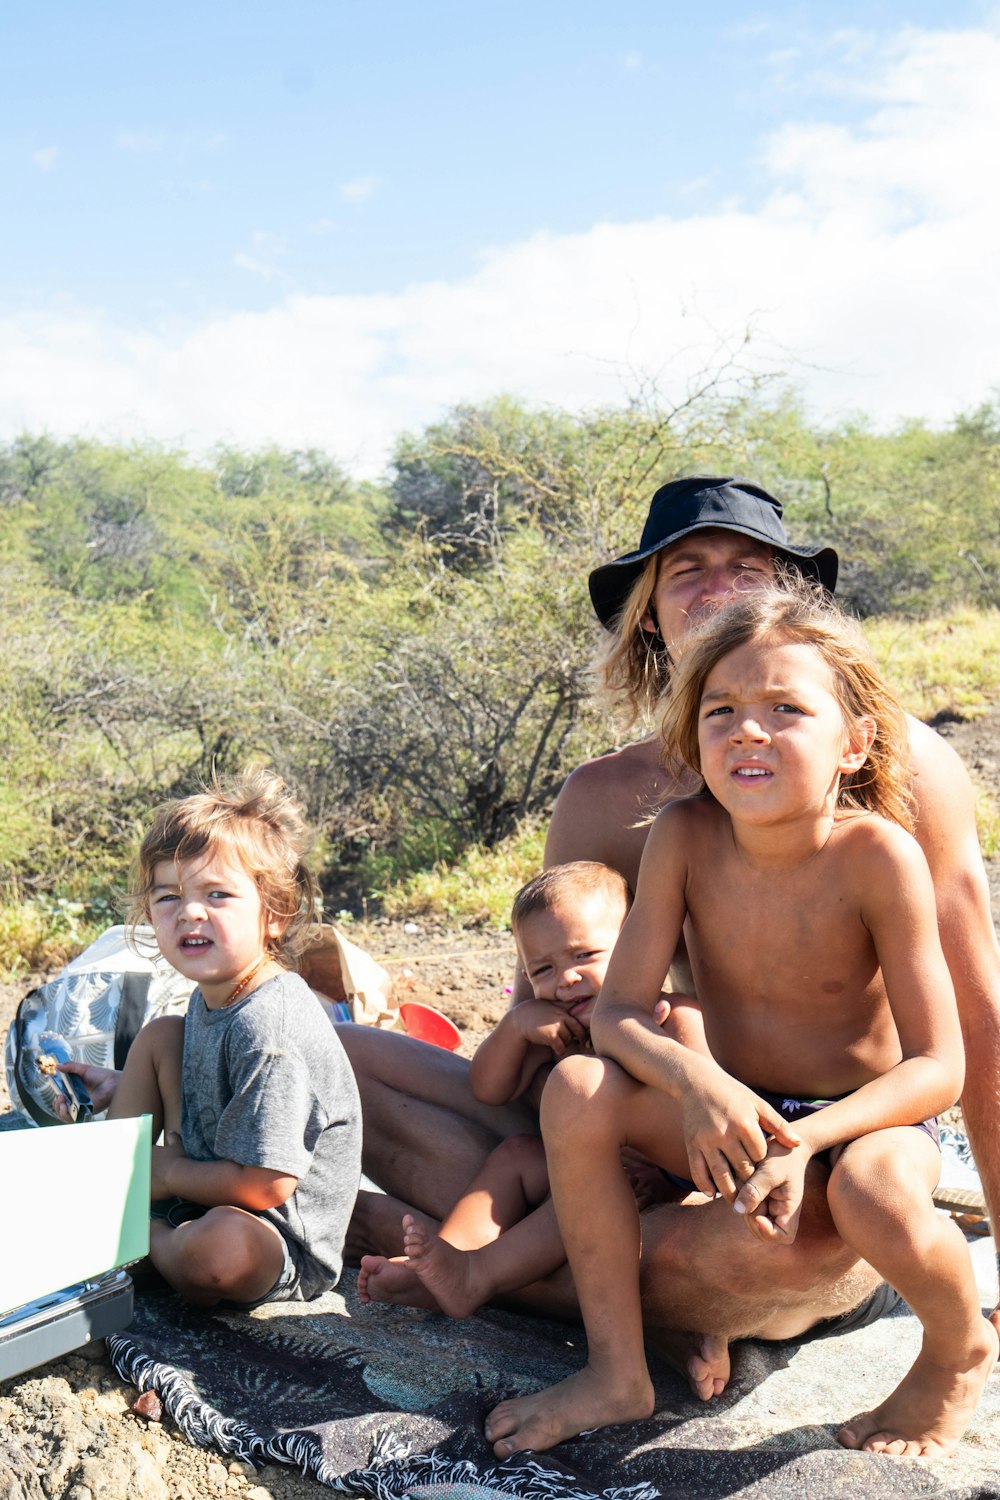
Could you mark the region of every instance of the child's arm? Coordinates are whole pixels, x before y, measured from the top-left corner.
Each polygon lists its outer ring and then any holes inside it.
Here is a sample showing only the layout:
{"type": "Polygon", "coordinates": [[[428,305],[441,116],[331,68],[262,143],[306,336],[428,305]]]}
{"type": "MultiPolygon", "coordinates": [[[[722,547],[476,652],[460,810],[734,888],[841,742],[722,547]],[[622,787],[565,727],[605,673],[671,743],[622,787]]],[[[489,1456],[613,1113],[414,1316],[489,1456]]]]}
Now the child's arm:
{"type": "Polygon", "coordinates": [[[490,1035],[481,1043],[472,1060],[470,1071],[470,1085],[474,1097],[481,1102],[498,1105],[510,1102],[524,1094],[541,1067],[559,1059],[572,1045],[584,1042],[588,1035],[587,1028],[576,1018],[551,1002],[529,999],[516,1005],[506,1013],[490,1035]]]}
{"type": "Polygon", "coordinates": [[[866,819],[855,826],[854,870],[861,884],[861,915],[872,936],[902,1054],[901,1061],[859,1089],[796,1124],[803,1145],[790,1152],[772,1143],[767,1159],[741,1190],[735,1205],[759,1237],[789,1244],[795,1237],[805,1168],[811,1155],[877,1130],[920,1123],[952,1105],[961,1093],[964,1074],[964,1054],[954,990],[939,941],[933,888],[924,856],[915,841],[901,829],[877,819],[866,819]]]}
{"type": "Polygon", "coordinates": [[[680,1103],[691,1178],[701,1190],[711,1196],[718,1190],[731,1202],[738,1184],[766,1154],[765,1131],[792,1146],[800,1138],[771,1106],[721,1069],[710,1057],[694,1052],[662,1034],[656,1019],[663,983],[678,945],[686,913],[687,849],[696,846],[706,808],[695,798],[671,804],[659,814],[649,833],[642,858],[635,900],[614,950],[590,1026],[594,1049],[615,1061],[639,1081],[668,1093],[680,1103]]]}
{"type": "Polygon", "coordinates": [[[187,1157],[178,1138],[171,1131],[166,1145],[153,1147],[151,1193],[152,1200],[176,1196],[207,1206],[230,1205],[258,1213],[284,1203],[294,1193],[298,1181],[296,1177],[256,1166],[245,1166],[230,1160],[198,1161],[187,1157]]]}

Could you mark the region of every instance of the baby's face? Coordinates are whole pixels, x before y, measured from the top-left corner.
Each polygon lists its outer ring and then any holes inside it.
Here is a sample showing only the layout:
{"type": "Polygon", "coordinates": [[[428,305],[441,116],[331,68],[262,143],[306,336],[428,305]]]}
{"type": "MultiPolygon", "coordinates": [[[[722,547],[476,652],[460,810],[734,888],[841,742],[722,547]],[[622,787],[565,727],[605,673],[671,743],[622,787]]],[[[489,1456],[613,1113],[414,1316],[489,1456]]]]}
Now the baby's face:
{"type": "Polygon", "coordinates": [[[596,892],[573,901],[560,903],[549,909],[532,913],[518,924],[516,940],[521,962],[530,982],[535,999],[546,1000],[564,1007],[587,1026],[615,944],[626,914],[623,901],[609,900],[606,894],[596,892]]]}

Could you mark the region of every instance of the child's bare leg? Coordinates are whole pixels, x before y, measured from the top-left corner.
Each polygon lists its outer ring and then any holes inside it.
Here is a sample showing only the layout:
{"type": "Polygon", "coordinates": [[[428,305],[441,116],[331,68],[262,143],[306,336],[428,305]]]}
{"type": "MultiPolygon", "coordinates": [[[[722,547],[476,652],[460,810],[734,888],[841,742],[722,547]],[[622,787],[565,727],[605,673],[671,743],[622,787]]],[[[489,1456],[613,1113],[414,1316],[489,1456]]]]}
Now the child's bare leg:
{"type": "Polygon", "coordinates": [[[455,1317],[467,1317],[493,1295],[523,1286],[556,1268],[564,1258],[552,1211],[532,1232],[521,1232],[521,1225],[534,1219],[531,1209],[547,1197],[548,1181],[542,1140],[534,1136],[515,1136],[498,1146],[434,1235],[432,1227],[410,1215],[403,1216],[404,1256],[399,1258],[364,1256],[357,1284],[361,1301],[382,1301],[437,1309],[455,1317]],[[482,1246],[492,1251],[484,1261],[478,1257],[482,1246]],[[514,1241],[509,1247],[505,1242],[514,1231],[514,1241]]]}
{"type": "Polygon", "coordinates": [[[484,1165],[443,1221],[439,1233],[448,1244],[462,1250],[477,1249],[494,1241],[522,1220],[547,1197],[549,1191],[548,1172],[543,1144],[539,1136],[518,1135],[507,1138],[491,1153],[484,1165]]]}
{"type": "Polygon", "coordinates": [[[404,1219],[404,1242],[409,1268],[434,1298],[439,1309],[453,1317],[464,1318],[492,1299],[528,1286],[557,1270],[566,1258],[552,1203],[550,1198],[506,1232],[479,1249],[457,1250],[442,1236],[431,1235],[418,1222],[404,1219]]]}
{"type": "Polygon", "coordinates": [[[554,1202],[588,1337],[588,1363],[583,1370],[547,1391],[501,1403],[486,1419],[485,1434],[501,1459],[521,1449],[544,1450],[586,1429],[642,1418],[653,1412],[653,1391],[645,1361],[639,1285],[640,1218],[619,1156],[622,1145],[632,1145],[655,1160],[675,1161],[677,1124],[665,1095],[635,1081],[613,1063],[578,1055],[563,1060],[549,1079],[542,1101],[542,1124],[554,1202]]]}
{"type": "Polygon", "coordinates": [[[903,1127],[863,1136],[846,1147],[831,1175],[829,1198],[838,1231],[900,1292],[923,1325],[922,1347],[913,1366],[892,1394],[874,1410],[853,1419],[837,1435],[845,1447],[909,1456],[939,1456],[952,1450],[969,1426],[998,1354],[998,1334],[982,1315],[967,1246],[957,1226],[934,1209],[931,1195],[939,1173],[939,1153],[928,1135],[911,1127],[903,1127]]]}
{"type": "Polygon", "coordinates": [[[152,1021],[140,1030],[127,1055],[125,1067],[107,1112],[108,1119],[132,1118],[144,1114],[152,1115],[152,1132],[154,1143],[163,1131],[180,1132],[181,1106],[181,1082],[184,1024],[183,1017],[162,1017],[152,1021]]]}
{"type": "Polygon", "coordinates": [[[163,1221],[153,1220],[150,1227],[150,1259],[161,1274],[187,1301],[209,1307],[224,1299],[250,1303],[266,1295],[279,1278],[285,1260],[281,1236],[261,1218],[234,1207],[224,1206],[211,1209],[201,1218],[173,1228],[163,1221]]]}

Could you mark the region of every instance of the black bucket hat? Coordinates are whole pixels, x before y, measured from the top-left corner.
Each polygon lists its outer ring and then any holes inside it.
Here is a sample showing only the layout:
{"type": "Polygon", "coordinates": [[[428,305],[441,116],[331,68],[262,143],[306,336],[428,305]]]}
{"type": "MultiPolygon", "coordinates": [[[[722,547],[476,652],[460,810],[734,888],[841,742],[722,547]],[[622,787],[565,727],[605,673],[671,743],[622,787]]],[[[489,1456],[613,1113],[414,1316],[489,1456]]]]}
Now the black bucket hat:
{"type": "Polygon", "coordinates": [[[653,495],[639,548],[595,569],[589,576],[590,596],[596,613],[606,628],[611,629],[647,559],[664,547],[693,532],[704,529],[721,529],[740,533],[765,544],[809,578],[817,580],[831,595],[836,587],[839,555],[831,547],[795,547],[789,542],[782,519],[783,504],[759,486],[733,477],[692,476],[667,482],[653,495]]]}

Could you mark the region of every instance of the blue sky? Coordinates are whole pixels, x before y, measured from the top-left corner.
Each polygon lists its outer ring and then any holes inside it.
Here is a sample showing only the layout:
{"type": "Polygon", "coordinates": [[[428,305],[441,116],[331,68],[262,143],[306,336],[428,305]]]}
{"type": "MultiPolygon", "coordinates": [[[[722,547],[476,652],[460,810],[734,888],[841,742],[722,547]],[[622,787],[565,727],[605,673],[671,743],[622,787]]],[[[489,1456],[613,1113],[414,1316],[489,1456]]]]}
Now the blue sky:
{"type": "Polygon", "coordinates": [[[751,327],[754,370],[793,381],[821,414],[864,409],[883,422],[908,414],[943,420],[996,385],[996,321],[981,308],[998,248],[996,210],[977,201],[997,174],[1000,13],[995,5],[922,1],[821,4],[542,3],[505,5],[357,3],[52,4],[7,12],[0,58],[0,154],[8,204],[0,237],[0,337],[8,353],[0,383],[0,437],[24,428],[155,439],[202,449],[216,441],[318,443],[361,471],[376,468],[396,432],[428,421],[453,402],[506,391],[570,407],[624,399],[654,384],[671,398],[714,361],[726,363],[751,327]]]}

